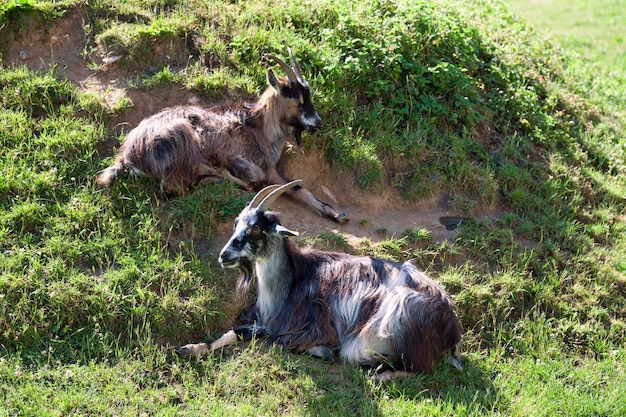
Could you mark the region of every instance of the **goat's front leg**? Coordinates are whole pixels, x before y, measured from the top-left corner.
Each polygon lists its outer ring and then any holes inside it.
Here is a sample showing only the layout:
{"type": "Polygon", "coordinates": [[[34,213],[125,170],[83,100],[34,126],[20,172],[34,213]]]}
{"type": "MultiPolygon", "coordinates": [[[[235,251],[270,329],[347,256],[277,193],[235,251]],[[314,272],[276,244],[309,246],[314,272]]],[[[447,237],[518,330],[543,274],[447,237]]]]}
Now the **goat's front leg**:
{"type": "Polygon", "coordinates": [[[400,378],[405,378],[415,374],[410,372],[404,371],[398,371],[386,370],[386,371],[379,373],[373,375],[372,378],[374,381],[384,383],[400,378]]]}
{"type": "MultiPolygon", "coordinates": [[[[345,224],[350,220],[347,214],[343,212],[338,212],[330,205],[316,198],[312,193],[301,186],[298,185],[287,191],[292,197],[313,209],[318,215],[328,218],[340,224],[345,224]]],[[[277,184],[282,185],[291,181],[286,179],[276,172],[270,175],[270,184],[277,184]]]]}
{"type": "Polygon", "coordinates": [[[204,342],[193,344],[188,344],[177,349],[175,351],[179,356],[183,357],[200,356],[214,351],[215,350],[242,342],[249,341],[256,337],[263,337],[265,333],[264,329],[254,325],[243,325],[235,328],[229,331],[216,340],[210,343],[204,342]]]}
{"type": "Polygon", "coordinates": [[[242,180],[234,176],[226,169],[222,169],[214,168],[208,165],[203,164],[196,167],[196,177],[198,178],[198,182],[202,184],[207,183],[217,183],[221,181],[228,180],[233,182],[243,188],[252,191],[254,187],[248,182],[242,180]]]}
{"type": "Polygon", "coordinates": [[[229,179],[249,190],[254,189],[265,182],[266,176],[265,172],[256,164],[240,156],[232,156],[228,158],[226,170],[229,179]]]}
{"type": "Polygon", "coordinates": [[[340,224],[346,224],[350,220],[348,216],[345,212],[338,212],[330,205],[316,198],[311,192],[300,186],[296,186],[287,192],[297,200],[302,202],[310,207],[320,215],[320,216],[328,218],[340,224]]]}

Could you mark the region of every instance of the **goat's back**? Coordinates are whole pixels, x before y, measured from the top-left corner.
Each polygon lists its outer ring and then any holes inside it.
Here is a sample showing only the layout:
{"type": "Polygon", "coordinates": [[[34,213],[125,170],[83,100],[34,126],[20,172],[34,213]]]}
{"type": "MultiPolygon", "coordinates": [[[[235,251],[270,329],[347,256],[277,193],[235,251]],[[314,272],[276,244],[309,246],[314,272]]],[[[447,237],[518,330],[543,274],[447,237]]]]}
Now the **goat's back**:
{"type": "Polygon", "coordinates": [[[138,126],[131,130],[125,139],[122,150],[130,151],[132,149],[139,151],[154,148],[151,143],[171,137],[170,143],[180,149],[181,153],[186,151],[189,145],[183,142],[180,138],[184,137],[185,142],[193,141],[207,162],[216,162],[221,159],[235,154],[246,155],[252,150],[248,136],[254,135],[252,126],[247,126],[248,114],[244,109],[236,109],[230,106],[219,106],[208,108],[193,106],[178,106],[165,109],[141,121],[138,126]],[[224,153],[225,157],[217,156],[224,153]]]}
{"type": "Polygon", "coordinates": [[[316,281],[319,285],[319,295],[330,310],[330,318],[334,324],[338,336],[339,354],[346,361],[356,363],[379,362],[383,356],[395,366],[408,371],[432,372],[432,364],[442,358],[445,353],[454,349],[461,339],[460,325],[452,302],[441,286],[408,262],[404,264],[368,257],[358,257],[345,254],[303,250],[299,261],[301,282],[306,287],[313,288],[316,281]]]}
{"type": "Polygon", "coordinates": [[[233,175],[245,181],[256,182],[262,181],[265,175],[263,171],[268,164],[262,143],[258,141],[259,130],[253,124],[246,109],[227,106],[204,108],[193,106],[179,106],[166,109],[145,119],[136,127],[129,132],[122,144],[116,165],[101,177],[100,182],[109,184],[122,167],[130,168],[149,177],[162,179],[162,188],[183,191],[198,183],[206,176],[220,175],[220,170],[227,170],[233,175]]]}

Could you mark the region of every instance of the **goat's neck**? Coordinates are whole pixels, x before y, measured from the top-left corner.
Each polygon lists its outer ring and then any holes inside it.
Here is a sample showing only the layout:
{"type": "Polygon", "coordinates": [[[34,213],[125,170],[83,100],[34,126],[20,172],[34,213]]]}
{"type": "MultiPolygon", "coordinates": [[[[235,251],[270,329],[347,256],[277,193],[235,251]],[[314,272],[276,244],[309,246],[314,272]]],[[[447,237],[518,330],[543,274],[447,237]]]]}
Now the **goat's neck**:
{"type": "Polygon", "coordinates": [[[256,259],[255,270],[257,278],[258,291],[257,298],[257,306],[263,320],[267,319],[269,315],[277,311],[283,304],[289,293],[293,279],[293,269],[290,250],[288,245],[283,238],[275,237],[268,242],[268,247],[267,256],[262,256],[256,259]]]}
{"type": "Polygon", "coordinates": [[[263,133],[264,145],[266,157],[270,159],[273,165],[277,163],[282,153],[287,138],[292,130],[292,127],[286,123],[281,119],[282,113],[277,107],[275,101],[277,98],[266,91],[252,108],[250,114],[256,127],[260,129],[263,133]]]}
{"type": "MultiPolygon", "coordinates": [[[[287,138],[292,129],[291,127],[283,123],[279,120],[266,120],[264,124],[264,133],[267,138],[271,138],[269,142],[271,153],[275,163],[277,163],[283,151],[285,144],[287,138]],[[268,128],[268,126],[273,126],[272,128],[268,128]]],[[[266,119],[270,117],[270,115],[266,115],[266,119]]]]}

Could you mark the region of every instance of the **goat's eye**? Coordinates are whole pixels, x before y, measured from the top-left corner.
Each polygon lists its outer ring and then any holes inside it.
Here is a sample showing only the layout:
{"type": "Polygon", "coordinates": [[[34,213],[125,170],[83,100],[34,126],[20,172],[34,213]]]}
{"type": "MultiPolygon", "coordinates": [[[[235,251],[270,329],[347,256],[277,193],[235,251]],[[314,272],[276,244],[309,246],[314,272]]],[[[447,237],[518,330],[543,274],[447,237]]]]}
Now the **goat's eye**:
{"type": "Polygon", "coordinates": [[[261,229],[260,226],[255,224],[251,227],[251,231],[254,233],[258,233],[261,229]]]}

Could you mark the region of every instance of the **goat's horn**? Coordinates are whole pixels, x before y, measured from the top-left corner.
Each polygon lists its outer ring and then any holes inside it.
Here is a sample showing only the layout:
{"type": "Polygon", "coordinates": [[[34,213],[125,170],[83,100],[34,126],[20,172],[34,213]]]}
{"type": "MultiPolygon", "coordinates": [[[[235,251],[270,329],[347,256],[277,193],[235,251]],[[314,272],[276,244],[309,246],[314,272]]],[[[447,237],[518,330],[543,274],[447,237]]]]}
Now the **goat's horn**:
{"type": "Polygon", "coordinates": [[[290,47],[288,50],[290,57],[292,61],[293,71],[294,69],[295,74],[300,82],[303,83],[304,81],[301,73],[301,69],[294,56],[290,47]]]}
{"type": "Polygon", "coordinates": [[[258,206],[259,210],[265,211],[267,207],[271,204],[281,195],[285,192],[294,187],[304,182],[300,178],[299,180],[295,180],[283,185],[282,185],[277,188],[272,190],[261,202],[258,206]]]}
{"type": "Polygon", "coordinates": [[[265,55],[269,58],[273,59],[283,70],[286,74],[289,80],[293,82],[299,82],[298,76],[296,74],[292,68],[283,61],[277,57],[271,54],[269,54],[265,55]]]}
{"type": "Polygon", "coordinates": [[[265,187],[256,194],[249,204],[249,207],[253,209],[257,207],[260,202],[271,192],[281,187],[282,186],[278,184],[274,184],[265,187]]]}

